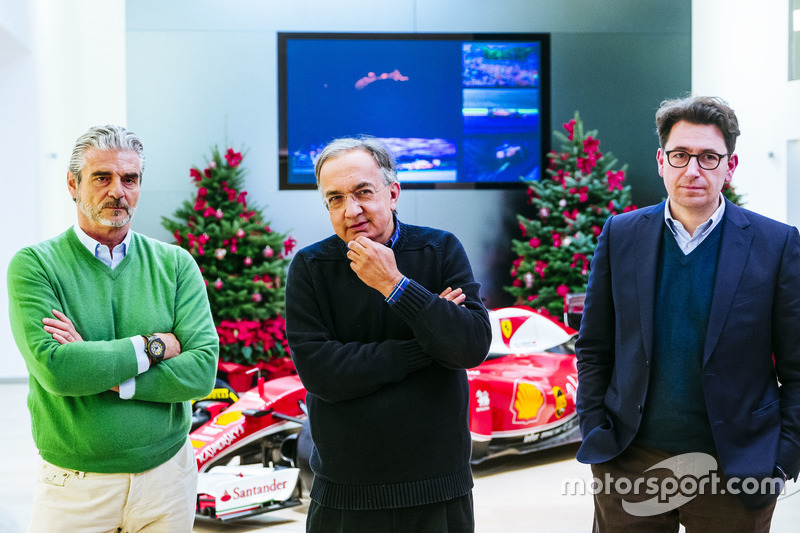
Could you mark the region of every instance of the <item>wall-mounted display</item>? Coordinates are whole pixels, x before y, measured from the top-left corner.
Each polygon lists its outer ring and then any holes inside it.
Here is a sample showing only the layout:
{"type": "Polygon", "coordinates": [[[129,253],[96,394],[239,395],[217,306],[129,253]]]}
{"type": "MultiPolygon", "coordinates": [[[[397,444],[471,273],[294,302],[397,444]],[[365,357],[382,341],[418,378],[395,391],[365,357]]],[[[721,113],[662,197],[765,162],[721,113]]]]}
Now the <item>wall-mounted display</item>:
{"type": "Polygon", "coordinates": [[[278,33],[280,189],[312,189],[316,186],[313,168],[316,155],[330,140],[342,136],[371,135],[384,141],[396,156],[399,179],[404,188],[486,188],[523,187],[521,178],[536,179],[543,174],[550,142],[550,34],[332,33],[278,33]]]}

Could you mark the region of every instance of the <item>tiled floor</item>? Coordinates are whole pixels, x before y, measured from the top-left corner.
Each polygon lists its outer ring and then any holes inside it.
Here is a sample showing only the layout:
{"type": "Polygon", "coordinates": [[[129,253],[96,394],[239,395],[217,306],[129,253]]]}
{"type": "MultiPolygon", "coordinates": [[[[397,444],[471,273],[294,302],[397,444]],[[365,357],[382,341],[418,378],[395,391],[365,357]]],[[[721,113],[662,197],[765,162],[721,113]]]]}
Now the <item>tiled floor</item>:
{"type": "MultiPolygon", "coordinates": [[[[475,484],[474,495],[477,533],[513,533],[536,532],[583,533],[591,530],[592,504],[590,495],[562,495],[564,481],[590,478],[590,469],[574,460],[575,445],[525,456],[508,456],[489,461],[474,468],[475,484]]],[[[31,510],[32,478],[36,455],[30,432],[26,403],[27,385],[23,383],[0,383],[0,444],[0,533],[26,532],[31,510]]],[[[303,533],[306,505],[299,507],[262,515],[253,519],[225,524],[202,518],[197,519],[194,531],[236,533],[252,532],[273,533],[303,533]]],[[[800,526],[800,486],[791,484],[779,501],[773,521],[773,533],[795,533],[800,526]]]]}

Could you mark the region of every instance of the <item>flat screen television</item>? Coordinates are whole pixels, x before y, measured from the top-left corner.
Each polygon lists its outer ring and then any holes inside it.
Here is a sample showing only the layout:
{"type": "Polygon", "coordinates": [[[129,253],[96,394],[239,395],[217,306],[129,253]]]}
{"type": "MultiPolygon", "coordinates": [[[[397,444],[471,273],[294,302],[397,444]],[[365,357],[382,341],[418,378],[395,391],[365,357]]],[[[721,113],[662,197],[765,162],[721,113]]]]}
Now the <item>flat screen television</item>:
{"type": "Polygon", "coordinates": [[[278,32],[279,125],[279,189],[315,189],[314,158],[329,141],[342,136],[372,135],[384,141],[395,155],[399,180],[404,188],[504,188],[524,186],[521,178],[538,179],[543,173],[550,142],[550,34],[358,33],[302,33],[278,32]]]}

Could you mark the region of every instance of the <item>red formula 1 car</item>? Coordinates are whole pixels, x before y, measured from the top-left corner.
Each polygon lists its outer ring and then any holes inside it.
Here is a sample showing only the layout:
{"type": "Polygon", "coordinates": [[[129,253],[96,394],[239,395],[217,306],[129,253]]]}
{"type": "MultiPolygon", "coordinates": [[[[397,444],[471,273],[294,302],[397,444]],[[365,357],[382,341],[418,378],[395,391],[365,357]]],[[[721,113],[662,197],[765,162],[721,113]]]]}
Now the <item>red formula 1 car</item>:
{"type": "MultiPolygon", "coordinates": [[[[257,386],[240,397],[224,386],[218,387],[210,397],[195,404],[191,439],[195,447],[199,473],[197,514],[228,521],[301,504],[302,487],[310,488],[311,473],[307,465],[311,447],[304,401],[306,393],[297,375],[265,381],[259,379],[257,386]]],[[[577,441],[580,437],[575,406],[577,375],[573,343],[576,331],[527,307],[510,307],[490,311],[493,339],[488,360],[468,372],[470,388],[470,427],[473,443],[472,463],[510,453],[526,453],[577,441]]]]}
{"type": "Polygon", "coordinates": [[[470,428],[473,444],[472,462],[476,464],[488,458],[511,453],[525,453],[579,441],[580,437],[575,402],[577,383],[577,370],[574,349],[576,331],[527,307],[510,307],[490,311],[492,330],[492,342],[489,355],[484,363],[468,371],[471,397],[470,406],[470,428]]]}
{"type": "Polygon", "coordinates": [[[193,427],[190,437],[195,450],[199,473],[196,514],[226,521],[299,505],[301,494],[300,470],[296,464],[297,452],[297,439],[307,417],[304,404],[306,392],[297,375],[266,381],[259,377],[257,387],[239,396],[223,383],[219,383],[210,396],[194,404],[193,427]]]}

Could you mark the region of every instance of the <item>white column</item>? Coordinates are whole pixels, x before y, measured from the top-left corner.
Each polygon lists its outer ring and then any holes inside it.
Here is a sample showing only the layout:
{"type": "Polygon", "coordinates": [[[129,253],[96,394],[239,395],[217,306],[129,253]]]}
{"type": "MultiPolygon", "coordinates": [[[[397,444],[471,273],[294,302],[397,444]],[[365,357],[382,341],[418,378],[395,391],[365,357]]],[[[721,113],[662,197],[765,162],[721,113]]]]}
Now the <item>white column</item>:
{"type": "Polygon", "coordinates": [[[0,228],[3,234],[0,249],[0,354],[0,379],[24,377],[27,373],[22,359],[13,341],[9,327],[6,276],[8,262],[18,249],[62,232],[75,221],[75,208],[66,189],[66,175],[70,152],[76,138],[90,126],[101,123],[126,123],[125,0],[0,0],[0,162],[0,184],[0,228]]]}

